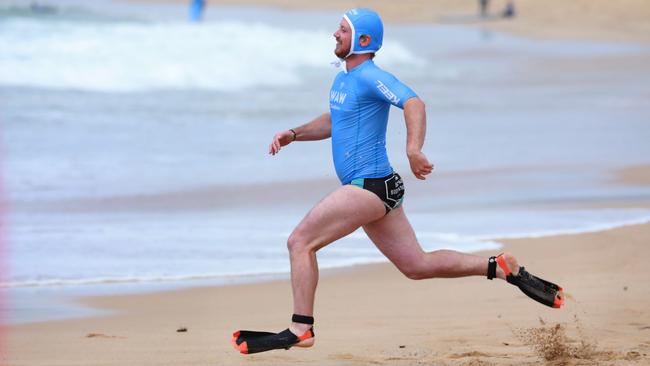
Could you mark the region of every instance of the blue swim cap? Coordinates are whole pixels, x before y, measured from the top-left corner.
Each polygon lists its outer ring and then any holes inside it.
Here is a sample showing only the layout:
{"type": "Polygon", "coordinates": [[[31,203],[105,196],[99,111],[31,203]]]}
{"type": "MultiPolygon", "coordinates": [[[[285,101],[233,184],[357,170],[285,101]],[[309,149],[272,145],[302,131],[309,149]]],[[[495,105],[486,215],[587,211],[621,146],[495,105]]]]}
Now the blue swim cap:
{"type": "Polygon", "coordinates": [[[376,53],[381,48],[383,39],[383,23],[378,13],[370,9],[364,8],[354,8],[347,11],[343,16],[350,26],[352,33],[352,44],[349,52],[346,58],[352,54],[376,53]],[[371,41],[366,47],[362,47],[359,42],[362,35],[370,36],[371,41]]]}

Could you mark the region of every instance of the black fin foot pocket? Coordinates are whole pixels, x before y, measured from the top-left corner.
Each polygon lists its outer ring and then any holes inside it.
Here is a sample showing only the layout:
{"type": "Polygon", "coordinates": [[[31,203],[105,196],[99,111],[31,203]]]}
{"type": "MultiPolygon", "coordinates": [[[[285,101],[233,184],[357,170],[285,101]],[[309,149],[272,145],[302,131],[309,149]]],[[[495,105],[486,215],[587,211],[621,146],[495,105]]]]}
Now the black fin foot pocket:
{"type": "MultiPolygon", "coordinates": [[[[250,354],[268,351],[278,349],[288,349],[302,341],[314,337],[314,333],[312,328],[299,337],[294,334],[288,329],[286,329],[280,333],[260,332],[247,331],[248,337],[242,337],[241,330],[237,338],[242,340],[238,344],[236,339],[233,341],[233,345],[243,354],[250,354]],[[271,333],[266,335],[262,333],[271,333]]],[[[232,338],[235,338],[235,337],[236,331],[232,338]]]]}
{"type": "Polygon", "coordinates": [[[519,273],[516,276],[511,274],[506,278],[508,282],[516,286],[525,294],[532,299],[537,301],[547,306],[555,308],[560,308],[564,303],[563,289],[559,286],[555,284],[535,276],[526,271],[524,267],[520,267],[519,273]]]}
{"type": "MultiPolygon", "coordinates": [[[[288,329],[278,333],[259,331],[240,330],[233,333],[231,341],[232,345],[242,354],[249,354],[267,351],[275,349],[289,349],[293,346],[307,339],[314,338],[314,334],[313,326],[301,336],[297,336],[288,329]]],[[[309,316],[297,314],[293,314],[292,318],[292,322],[310,325],[314,325],[314,320],[313,316],[309,316]]]]}
{"type": "Polygon", "coordinates": [[[502,254],[495,257],[490,257],[488,264],[487,278],[491,280],[496,277],[496,266],[498,265],[505,273],[507,282],[516,286],[525,294],[532,299],[547,306],[555,308],[560,308],[564,303],[563,289],[557,285],[533,275],[526,271],[524,267],[520,267],[517,275],[513,275],[502,254]]]}
{"type": "Polygon", "coordinates": [[[248,340],[277,334],[278,333],[261,331],[240,330],[233,333],[233,336],[231,342],[234,347],[238,349],[239,345],[248,340]]]}

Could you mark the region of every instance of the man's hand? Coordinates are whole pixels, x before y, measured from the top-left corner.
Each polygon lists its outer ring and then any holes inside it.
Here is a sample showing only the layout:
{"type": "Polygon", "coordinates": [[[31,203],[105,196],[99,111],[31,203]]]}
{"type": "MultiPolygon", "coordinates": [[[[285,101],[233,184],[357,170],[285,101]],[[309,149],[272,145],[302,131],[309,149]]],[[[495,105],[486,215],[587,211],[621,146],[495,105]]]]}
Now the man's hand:
{"type": "Polygon", "coordinates": [[[269,154],[274,155],[280,151],[282,147],[287,145],[294,141],[294,133],[289,130],[279,132],[275,134],[271,143],[269,147],[269,154]]]}
{"type": "Polygon", "coordinates": [[[426,179],[426,175],[430,174],[433,170],[433,164],[430,163],[425,155],[422,152],[418,151],[416,152],[410,152],[407,154],[409,161],[411,169],[416,178],[422,180],[426,179]]]}

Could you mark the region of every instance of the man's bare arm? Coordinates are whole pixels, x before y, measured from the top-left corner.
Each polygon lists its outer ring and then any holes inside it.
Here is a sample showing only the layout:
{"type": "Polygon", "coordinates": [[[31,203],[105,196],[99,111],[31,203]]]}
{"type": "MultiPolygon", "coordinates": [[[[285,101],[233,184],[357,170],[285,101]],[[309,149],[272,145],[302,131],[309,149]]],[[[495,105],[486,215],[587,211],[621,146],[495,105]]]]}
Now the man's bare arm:
{"type": "Polygon", "coordinates": [[[421,179],[426,179],[425,176],[431,173],[433,169],[433,165],[428,160],[425,154],[421,151],[424,144],[426,133],[426,113],[424,104],[418,97],[414,97],[407,100],[404,104],[404,114],[407,130],[407,139],[406,150],[411,169],[416,178],[421,179]]]}
{"type": "Polygon", "coordinates": [[[330,113],[326,113],[319,116],[313,120],[299,127],[292,129],[276,133],[269,147],[269,154],[274,155],[280,151],[282,147],[287,145],[294,141],[312,141],[325,139],[331,137],[331,120],[330,113]]]}

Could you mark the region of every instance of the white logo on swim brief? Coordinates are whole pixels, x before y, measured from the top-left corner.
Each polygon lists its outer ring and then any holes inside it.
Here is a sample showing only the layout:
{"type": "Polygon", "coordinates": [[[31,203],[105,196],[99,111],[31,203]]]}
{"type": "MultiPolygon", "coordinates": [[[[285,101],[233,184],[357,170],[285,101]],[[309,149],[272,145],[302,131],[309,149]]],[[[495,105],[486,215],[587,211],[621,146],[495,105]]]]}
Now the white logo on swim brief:
{"type": "MultiPolygon", "coordinates": [[[[403,195],[404,187],[403,183],[401,179],[398,175],[394,175],[384,181],[384,185],[386,194],[386,199],[393,202],[395,206],[400,201],[401,195],[398,194],[402,193],[403,195]],[[394,187],[389,187],[391,181],[394,181],[394,187]],[[399,197],[397,200],[392,197],[399,197]]],[[[391,208],[395,208],[392,205],[391,208]]]]}
{"type": "Polygon", "coordinates": [[[394,104],[398,104],[400,100],[393,92],[388,89],[388,87],[379,80],[377,80],[376,83],[377,88],[390,102],[394,104]]]}

